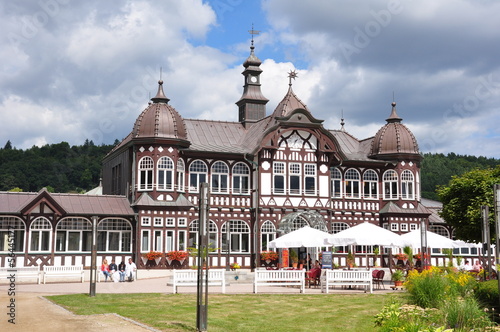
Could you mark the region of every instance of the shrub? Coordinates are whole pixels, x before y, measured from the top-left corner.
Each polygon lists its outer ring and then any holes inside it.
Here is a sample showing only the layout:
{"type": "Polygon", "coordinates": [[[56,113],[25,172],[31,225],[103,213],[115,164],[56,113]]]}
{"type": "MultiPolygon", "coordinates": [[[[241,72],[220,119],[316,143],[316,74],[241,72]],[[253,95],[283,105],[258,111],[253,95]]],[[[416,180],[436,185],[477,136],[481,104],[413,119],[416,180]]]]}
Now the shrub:
{"type": "Polygon", "coordinates": [[[461,331],[465,332],[467,331],[484,330],[485,327],[493,325],[487,316],[487,315],[478,304],[475,298],[471,296],[468,296],[461,300],[453,299],[455,300],[447,302],[445,306],[443,306],[442,311],[445,317],[447,327],[453,328],[456,331],[461,331]]]}
{"type": "Polygon", "coordinates": [[[442,275],[438,268],[431,267],[431,269],[425,270],[420,273],[416,270],[413,270],[408,273],[407,280],[404,284],[410,297],[410,302],[424,308],[439,308],[445,299],[447,292],[449,289],[448,281],[442,275]]]}
{"type": "Polygon", "coordinates": [[[478,282],[475,288],[474,293],[475,297],[482,306],[490,308],[494,307],[498,307],[499,301],[498,280],[491,280],[484,282],[478,282]]]}

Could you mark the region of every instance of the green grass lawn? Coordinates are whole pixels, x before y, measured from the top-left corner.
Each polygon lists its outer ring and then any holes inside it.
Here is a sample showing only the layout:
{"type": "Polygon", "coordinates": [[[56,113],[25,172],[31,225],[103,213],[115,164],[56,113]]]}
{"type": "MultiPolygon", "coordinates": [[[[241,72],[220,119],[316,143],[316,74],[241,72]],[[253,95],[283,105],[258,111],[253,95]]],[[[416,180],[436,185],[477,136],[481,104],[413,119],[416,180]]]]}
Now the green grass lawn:
{"type": "MultiPolygon", "coordinates": [[[[281,294],[258,294],[240,295],[210,294],[208,309],[208,331],[343,331],[375,331],[373,316],[378,313],[390,298],[398,295],[388,294],[321,295],[281,294]]],[[[99,294],[95,297],[90,297],[86,294],[51,296],[46,298],[77,314],[85,315],[109,313],[116,313],[163,331],[196,331],[196,294],[154,294],[99,294]]]]}

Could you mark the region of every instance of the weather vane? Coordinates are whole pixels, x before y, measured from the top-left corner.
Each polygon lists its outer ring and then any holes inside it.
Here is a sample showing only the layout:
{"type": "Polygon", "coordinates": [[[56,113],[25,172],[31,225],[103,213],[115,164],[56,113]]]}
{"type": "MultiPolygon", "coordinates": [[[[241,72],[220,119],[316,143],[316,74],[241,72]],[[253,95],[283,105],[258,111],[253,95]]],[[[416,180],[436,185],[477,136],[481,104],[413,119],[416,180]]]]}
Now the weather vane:
{"type": "Polygon", "coordinates": [[[247,31],[252,35],[251,43],[252,47],[254,43],[254,35],[259,35],[260,31],[256,30],[254,30],[254,26],[252,22],[252,30],[247,31]]]}
{"type": "Polygon", "coordinates": [[[297,72],[294,70],[290,70],[290,72],[288,74],[289,82],[289,86],[293,85],[292,84],[292,79],[294,79],[294,81],[297,77],[298,78],[297,72]]]}

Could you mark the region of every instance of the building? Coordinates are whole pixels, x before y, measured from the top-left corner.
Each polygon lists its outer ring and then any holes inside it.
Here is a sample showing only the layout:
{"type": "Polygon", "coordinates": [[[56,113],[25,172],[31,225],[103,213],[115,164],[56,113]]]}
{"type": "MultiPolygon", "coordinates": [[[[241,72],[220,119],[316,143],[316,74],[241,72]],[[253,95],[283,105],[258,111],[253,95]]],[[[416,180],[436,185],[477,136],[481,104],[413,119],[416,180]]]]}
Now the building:
{"type": "MultiPolygon", "coordinates": [[[[7,228],[14,229],[17,256],[23,258],[26,265],[41,264],[62,264],[82,262],[88,267],[90,260],[88,233],[93,219],[99,224],[99,256],[120,260],[133,256],[141,269],[148,263],[141,255],[151,251],[167,252],[195,247],[198,231],[199,184],[206,181],[210,186],[209,234],[211,247],[210,266],[226,266],[229,262],[237,262],[245,268],[260,264],[259,255],[276,236],[307,225],[330,232],[336,232],[363,222],[369,222],[402,233],[419,228],[422,222],[428,223],[431,212],[420,203],[420,155],[416,139],[396,112],[396,103],[386,110],[389,116],[375,135],[360,141],[342,128],[334,130],[325,128],[322,121],[293,93],[292,82],[295,72],[289,73],[289,89],[276,108],[268,116],[266,109],[267,99],[261,92],[261,62],[255,54],[252,40],[250,55],[243,64],[244,86],[241,98],[236,102],[239,120],[234,122],[186,119],[170,105],[160,79],[156,95],[137,118],[129,135],[103,159],[102,196],[40,193],[0,193],[0,247],[6,252],[9,234],[7,228]]],[[[153,264],[159,268],[171,268],[171,262],[163,257],[153,264]]],[[[3,254],[1,264],[6,264],[3,254]]]]}

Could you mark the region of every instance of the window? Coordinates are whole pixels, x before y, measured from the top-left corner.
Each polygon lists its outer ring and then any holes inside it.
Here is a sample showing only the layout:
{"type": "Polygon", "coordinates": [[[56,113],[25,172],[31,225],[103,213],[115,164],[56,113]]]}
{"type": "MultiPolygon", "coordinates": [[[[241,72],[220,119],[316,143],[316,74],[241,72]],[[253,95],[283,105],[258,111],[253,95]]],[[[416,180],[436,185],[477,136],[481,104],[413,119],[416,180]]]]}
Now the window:
{"type": "Polygon", "coordinates": [[[178,231],[178,250],[187,250],[186,245],[186,231],[178,231]]]}
{"type": "Polygon", "coordinates": [[[295,163],[290,163],[289,166],[289,193],[292,194],[300,194],[301,192],[301,164],[295,163]]]}
{"type": "MultiPolygon", "coordinates": [[[[100,251],[131,252],[132,244],[132,226],[127,220],[115,218],[107,218],[98,223],[97,231],[98,229],[97,250],[100,251]]],[[[149,240],[148,242],[147,241],[149,247],[149,240]]]]}
{"type": "Polygon", "coordinates": [[[400,225],[400,230],[403,232],[407,232],[408,230],[408,224],[405,223],[400,225]]]}
{"type": "Polygon", "coordinates": [[[152,158],[150,157],[143,157],[139,162],[139,190],[152,190],[153,186],[153,179],[154,163],[152,158]]]}
{"type": "Polygon", "coordinates": [[[360,175],[358,171],[354,169],[348,169],[345,175],[345,197],[355,198],[359,198],[360,196],[360,175]]]}
{"type": "Polygon", "coordinates": [[[174,227],[175,225],[175,219],[173,218],[166,218],[165,221],[166,226],[169,227],[174,227]]]}
{"type": "Polygon", "coordinates": [[[184,192],[185,174],[185,165],[183,160],[181,159],[180,158],[177,162],[177,187],[178,191],[184,192]]]}
{"type": "Polygon", "coordinates": [[[212,165],[211,172],[211,193],[228,193],[228,188],[229,168],[224,162],[218,161],[212,165]]]}
{"type": "Polygon", "coordinates": [[[398,225],[400,224],[397,223],[392,223],[390,224],[391,230],[392,231],[398,231],[399,229],[398,225]]]}
{"type": "Polygon", "coordinates": [[[349,228],[349,225],[345,223],[341,222],[333,222],[332,224],[332,228],[333,234],[339,233],[340,232],[349,228]]]}
{"type": "Polygon", "coordinates": [[[263,223],[261,227],[261,251],[265,251],[269,250],[268,244],[276,238],[276,228],[272,222],[268,220],[263,223]]]}
{"type": "Polygon", "coordinates": [[[375,199],[378,198],[378,178],[377,173],[373,170],[368,170],[363,173],[364,192],[364,198],[371,198],[375,199]]]}
{"type": "MultiPolygon", "coordinates": [[[[189,247],[196,247],[198,243],[199,229],[199,220],[195,220],[190,224],[189,233],[189,241],[188,243],[189,247]]],[[[213,249],[217,248],[218,230],[217,225],[211,220],[209,220],[209,240],[208,238],[209,246],[212,250],[213,249]]]]}
{"type": "Polygon", "coordinates": [[[0,252],[24,252],[25,234],[25,225],[23,221],[15,217],[0,217],[0,252]]]}
{"type": "Polygon", "coordinates": [[[187,218],[178,218],[178,225],[179,227],[183,227],[187,226],[187,218]]]}
{"type": "Polygon", "coordinates": [[[282,162],[274,162],[273,166],[274,180],[273,182],[274,186],[274,193],[281,194],[285,193],[285,164],[282,162]]]}
{"type": "Polygon", "coordinates": [[[418,229],[417,224],[412,224],[408,225],[410,226],[410,231],[413,231],[418,229]]]}
{"type": "Polygon", "coordinates": [[[341,188],[342,188],[341,184],[342,180],[342,175],[339,169],[335,168],[330,168],[331,174],[331,193],[332,197],[336,198],[340,198],[342,197],[342,193],[341,188]]]}
{"type": "Polygon", "coordinates": [[[92,225],[89,220],[82,218],[65,218],[59,222],[56,227],[56,245],[55,249],[57,252],[74,251],[91,251],[92,241],[92,225]]]}
{"type": "Polygon", "coordinates": [[[402,199],[407,199],[411,200],[414,199],[414,177],[412,172],[408,170],[404,170],[401,175],[401,191],[402,199]]]}
{"type": "Polygon", "coordinates": [[[175,250],[174,249],[174,231],[166,231],[166,246],[165,250],[166,252],[175,250]]]}
{"type": "Polygon", "coordinates": [[[223,224],[221,232],[222,232],[222,248],[227,251],[228,245],[227,228],[229,222],[229,240],[230,252],[235,253],[248,253],[250,250],[250,230],[248,226],[244,221],[238,220],[232,220],[223,224]]]}
{"type": "Polygon", "coordinates": [[[161,217],[154,217],[154,226],[160,227],[163,226],[163,218],[161,217]]]}
{"type": "Polygon", "coordinates": [[[316,194],[316,165],[312,164],[305,164],[304,167],[304,182],[305,194],[308,195],[312,195],[316,194]]]}
{"type": "Polygon", "coordinates": [[[162,231],[157,230],[159,231],[154,231],[153,247],[153,251],[156,251],[163,252],[162,241],[162,231]]]}
{"type": "Polygon", "coordinates": [[[150,231],[148,230],[142,230],[141,235],[141,252],[149,252],[150,250],[150,231]]]}
{"type": "Polygon", "coordinates": [[[151,217],[141,217],[141,226],[150,226],[151,224],[151,217]]]}
{"type": "Polygon", "coordinates": [[[122,186],[122,164],[118,164],[118,165],[112,167],[111,174],[111,194],[118,195],[122,194],[121,184],[122,186]]]}
{"type": "Polygon", "coordinates": [[[52,226],[49,220],[43,217],[37,217],[32,223],[30,229],[30,251],[45,252],[50,251],[51,237],[52,226]]]}
{"type": "Polygon", "coordinates": [[[430,225],[429,227],[429,231],[436,233],[447,238],[450,238],[450,234],[448,230],[443,226],[439,225],[430,225]]]}
{"type": "Polygon", "coordinates": [[[397,199],[398,195],[398,176],[395,170],[389,170],[384,173],[383,177],[384,193],[384,199],[397,199]]]}
{"type": "Polygon", "coordinates": [[[249,175],[250,173],[249,168],[245,163],[239,162],[234,165],[233,170],[233,177],[232,175],[233,183],[233,194],[249,194],[249,175]]]}
{"type": "Polygon", "coordinates": [[[173,190],[174,187],[173,182],[173,177],[174,165],[172,160],[168,157],[161,157],[158,162],[158,173],[157,177],[158,185],[158,190],[173,190]]]}
{"type": "Polygon", "coordinates": [[[199,160],[195,160],[197,161],[192,162],[189,168],[189,180],[190,178],[189,191],[192,192],[198,192],[200,183],[206,182],[207,181],[207,177],[208,169],[206,165],[203,161],[199,160]]]}

